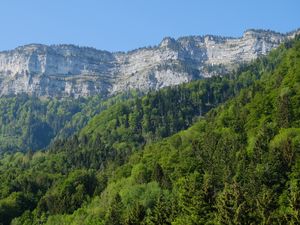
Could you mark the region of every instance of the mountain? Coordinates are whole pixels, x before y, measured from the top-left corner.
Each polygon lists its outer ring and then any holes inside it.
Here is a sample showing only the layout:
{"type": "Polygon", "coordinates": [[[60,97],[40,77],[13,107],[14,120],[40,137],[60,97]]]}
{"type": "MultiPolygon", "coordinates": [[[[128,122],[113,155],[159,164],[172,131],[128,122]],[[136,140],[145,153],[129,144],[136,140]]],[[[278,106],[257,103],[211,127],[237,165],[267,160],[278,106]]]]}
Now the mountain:
{"type": "MultiPolygon", "coordinates": [[[[212,108],[225,101],[236,94],[242,87],[246,87],[252,83],[260,74],[248,65],[243,65],[242,67],[230,73],[230,77],[222,72],[222,78],[219,76],[214,76],[210,79],[201,79],[191,83],[163,88],[158,91],[152,91],[140,101],[133,101],[134,97],[141,94],[133,91],[128,92],[124,92],[113,97],[105,98],[98,96],[79,98],[75,99],[71,97],[67,97],[59,100],[56,98],[40,98],[33,96],[22,95],[14,96],[2,96],[0,99],[0,153],[20,151],[25,152],[30,149],[34,151],[48,147],[51,142],[55,140],[67,138],[79,132],[93,117],[104,109],[109,108],[105,114],[100,114],[99,119],[102,123],[94,122],[99,126],[92,130],[94,134],[106,131],[105,127],[111,127],[110,131],[106,135],[116,144],[121,142],[118,137],[124,136],[123,130],[116,129],[111,124],[126,124],[126,130],[128,139],[135,137],[142,143],[171,135],[191,125],[195,117],[202,116],[212,108]],[[253,74],[243,73],[245,70],[253,74]],[[185,104],[189,101],[189,105],[185,104]],[[122,135],[118,135],[121,131],[122,135]]],[[[265,57],[262,57],[256,60],[259,65],[265,57]]],[[[98,117],[92,120],[96,121],[98,117]]],[[[107,139],[101,142],[107,142],[107,139]]]]}
{"type": "Polygon", "coordinates": [[[85,47],[79,47],[72,45],[55,45],[49,46],[37,44],[32,44],[20,47],[10,51],[0,52],[0,96],[11,95],[23,93],[36,96],[53,97],[74,97],[98,95],[105,96],[132,89],[137,89],[143,91],[159,89],[163,87],[176,85],[203,77],[210,77],[217,74],[223,74],[233,69],[239,64],[250,61],[261,55],[265,55],[271,50],[286,40],[295,36],[299,31],[283,34],[270,31],[252,29],[245,32],[242,37],[238,38],[221,37],[212,35],[183,37],[176,40],[172,38],[165,38],[158,46],[137,49],[126,53],[118,52],[113,53],[85,47]]]}
{"type": "Polygon", "coordinates": [[[286,42],[266,56],[260,58],[241,69],[238,73],[204,79],[150,93],[134,100],[119,102],[103,111],[88,123],[79,134],[65,141],[58,141],[47,151],[7,154],[0,156],[0,223],[16,225],[31,224],[70,224],[74,225],[85,224],[176,224],[299,224],[300,178],[300,35],[293,40],[286,42]],[[214,103],[221,101],[232,89],[233,93],[223,104],[214,107],[214,103]],[[211,110],[203,115],[199,106],[211,106],[211,110]],[[186,129],[173,135],[165,132],[162,128],[167,128],[176,132],[181,129],[186,129]]]}

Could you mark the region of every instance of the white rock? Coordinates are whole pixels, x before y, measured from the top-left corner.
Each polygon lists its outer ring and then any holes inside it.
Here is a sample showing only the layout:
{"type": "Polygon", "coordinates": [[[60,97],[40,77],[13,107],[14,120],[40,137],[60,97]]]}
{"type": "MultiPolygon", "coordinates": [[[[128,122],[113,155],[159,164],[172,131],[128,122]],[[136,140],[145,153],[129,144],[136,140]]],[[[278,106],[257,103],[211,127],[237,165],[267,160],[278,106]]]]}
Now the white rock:
{"type": "Polygon", "coordinates": [[[195,36],[183,37],[176,40],[171,38],[164,38],[160,45],[149,48],[143,48],[125,53],[112,53],[91,48],[86,48],[69,45],[60,45],[50,46],[35,44],[23,46],[10,51],[0,52],[0,96],[22,93],[27,93],[31,95],[51,97],[57,96],[59,97],[72,96],[76,97],[100,94],[105,95],[132,89],[138,89],[144,91],[175,85],[202,77],[209,77],[220,73],[220,68],[212,67],[210,71],[206,68],[222,64],[222,69],[229,70],[237,63],[248,62],[261,55],[265,55],[284,41],[295,36],[300,30],[286,34],[282,34],[270,31],[258,30],[247,30],[241,38],[228,38],[210,35],[204,36],[195,36]]]}

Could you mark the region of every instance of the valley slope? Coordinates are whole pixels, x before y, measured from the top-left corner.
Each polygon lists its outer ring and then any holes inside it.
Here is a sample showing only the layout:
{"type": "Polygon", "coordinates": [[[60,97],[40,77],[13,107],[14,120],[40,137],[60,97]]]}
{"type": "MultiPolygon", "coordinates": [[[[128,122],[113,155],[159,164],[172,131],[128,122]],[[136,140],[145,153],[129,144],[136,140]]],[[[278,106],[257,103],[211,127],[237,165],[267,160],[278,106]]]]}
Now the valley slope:
{"type": "Polygon", "coordinates": [[[266,57],[260,58],[251,64],[227,76],[210,78],[153,93],[124,102],[120,102],[94,117],[79,134],[65,141],[58,141],[46,152],[7,154],[0,159],[0,221],[5,224],[118,224],[299,224],[300,140],[300,94],[299,90],[300,58],[300,38],[296,37],[282,45],[266,57]],[[208,107],[209,113],[202,113],[202,107],[208,107]],[[189,128],[174,135],[170,135],[188,127],[189,128]],[[175,107],[172,97],[179,103],[175,107]]]}

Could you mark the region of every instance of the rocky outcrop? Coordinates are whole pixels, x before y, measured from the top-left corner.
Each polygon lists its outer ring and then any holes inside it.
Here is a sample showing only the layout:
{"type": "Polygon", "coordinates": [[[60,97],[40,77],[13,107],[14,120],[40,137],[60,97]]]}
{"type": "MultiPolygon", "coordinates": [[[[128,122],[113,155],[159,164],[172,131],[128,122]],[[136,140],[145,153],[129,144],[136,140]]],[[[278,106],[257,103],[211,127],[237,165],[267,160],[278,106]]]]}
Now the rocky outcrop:
{"type": "Polygon", "coordinates": [[[50,46],[35,44],[23,46],[10,51],[0,52],[0,96],[24,93],[32,95],[49,97],[82,96],[88,96],[97,94],[106,95],[131,89],[138,89],[142,91],[175,85],[202,77],[208,77],[228,71],[236,64],[253,60],[259,56],[264,55],[284,41],[294,36],[298,31],[285,34],[261,30],[247,30],[241,38],[231,38],[208,35],[204,36],[191,36],[175,39],[167,37],[157,46],[139,49],[125,53],[121,52],[114,53],[83,47],[79,47],[72,45],[60,45],[50,46]]]}

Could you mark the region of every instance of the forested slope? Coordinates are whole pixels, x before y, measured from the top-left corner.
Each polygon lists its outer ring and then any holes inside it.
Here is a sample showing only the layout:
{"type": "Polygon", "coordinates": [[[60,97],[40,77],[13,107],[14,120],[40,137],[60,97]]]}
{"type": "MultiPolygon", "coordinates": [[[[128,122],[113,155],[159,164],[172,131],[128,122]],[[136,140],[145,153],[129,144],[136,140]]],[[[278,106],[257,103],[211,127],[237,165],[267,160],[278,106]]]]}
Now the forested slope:
{"type": "Polygon", "coordinates": [[[286,44],[287,50],[282,50],[280,64],[271,72],[264,73],[259,81],[241,91],[239,95],[218,108],[214,109],[206,116],[190,128],[162,141],[145,146],[144,151],[133,155],[126,164],[109,173],[108,185],[99,197],[95,197],[90,204],[86,205],[69,216],[49,216],[48,224],[70,223],[77,224],[79,220],[84,223],[113,224],[299,224],[300,220],[299,210],[300,194],[300,100],[300,40],[286,44]]]}
{"type": "Polygon", "coordinates": [[[48,147],[51,142],[56,139],[64,139],[73,135],[83,128],[91,118],[105,109],[114,104],[139,95],[139,93],[133,92],[129,92],[127,93],[121,94],[108,98],[97,96],[92,97],[75,99],[71,98],[65,98],[61,99],[55,98],[41,98],[25,95],[9,96],[0,98],[0,154],[7,152],[14,152],[18,151],[25,152],[29,150],[36,151],[48,147]]]}
{"type": "Polygon", "coordinates": [[[297,38],[273,52],[266,58],[260,59],[235,74],[196,82],[149,94],[145,97],[114,105],[95,117],[78,135],[65,141],[57,141],[48,152],[6,154],[0,161],[1,180],[0,193],[0,221],[7,225],[13,217],[12,224],[204,224],[299,224],[300,194],[300,127],[300,40],[297,38]],[[205,112],[227,99],[225,103],[205,114],[205,112]],[[171,135],[190,126],[187,130],[171,135]]]}

